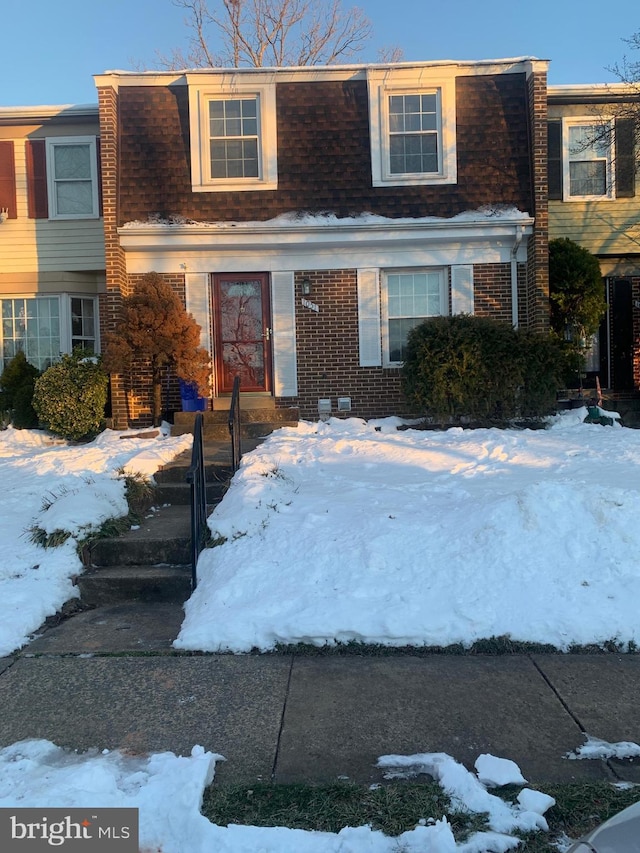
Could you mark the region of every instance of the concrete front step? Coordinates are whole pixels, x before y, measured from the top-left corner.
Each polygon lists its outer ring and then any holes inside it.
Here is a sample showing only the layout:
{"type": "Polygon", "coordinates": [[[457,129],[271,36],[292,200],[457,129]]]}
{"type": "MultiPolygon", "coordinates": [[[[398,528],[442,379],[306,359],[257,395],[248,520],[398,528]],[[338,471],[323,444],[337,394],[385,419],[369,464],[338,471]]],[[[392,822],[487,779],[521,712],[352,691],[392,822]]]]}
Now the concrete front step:
{"type": "MultiPolygon", "coordinates": [[[[156,502],[160,505],[169,504],[173,506],[181,506],[190,505],[191,490],[189,484],[177,482],[164,482],[157,484],[154,490],[156,502]]],[[[208,505],[212,507],[217,505],[222,499],[227,489],[227,483],[205,483],[206,500],[208,505]]]]}
{"type": "Polygon", "coordinates": [[[188,599],[191,593],[191,567],[184,565],[131,566],[127,565],[88,569],[76,579],[83,603],[92,606],[101,606],[126,602],[175,603],[182,603],[188,599]]]}
{"type": "MultiPolygon", "coordinates": [[[[299,422],[295,421],[274,423],[270,421],[266,422],[242,422],[240,426],[240,434],[242,438],[253,439],[260,439],[268,436],[277,429],[287,426],[296,428],[299,422]]],[[[205,441],[221,441],[225,439],[229,440],[229,431],[226,423],[206,422],[203,425],[203,437],[205,441]]],[[[174,427],[172,434],[180,434],[174,427]]],[[[185,433],[192,430],[184,428],[185,433]]]]}
{"type": "MultiPolygon", "coordinates": [[[[259,438],[271,434],[274,430],[285,426],[297,427],[299,418],[299,410],[295,408],[285,408],[265,407],[256,408],[240,409],[240,428],[241,436],[248,438],[259,438]]],[[[203,435],[205,440],[216,441],[229,440],[228,417],[228,410],[215,410],[203,412],[203,435]]],[[[175,412],[172,435],[180,435],[193,431],[196,413],[186,412],[175,412]]]]}
{"type": "Polygon", "coordinates": [[[190,506],[176,506],[161,507],[148,518],[136,529],[132,529],[122,536],[95,540],[87,549],[86,562],[92,567],[125,565],[130,566],[144,566],[162,564],[190,564],[190,506]]]}

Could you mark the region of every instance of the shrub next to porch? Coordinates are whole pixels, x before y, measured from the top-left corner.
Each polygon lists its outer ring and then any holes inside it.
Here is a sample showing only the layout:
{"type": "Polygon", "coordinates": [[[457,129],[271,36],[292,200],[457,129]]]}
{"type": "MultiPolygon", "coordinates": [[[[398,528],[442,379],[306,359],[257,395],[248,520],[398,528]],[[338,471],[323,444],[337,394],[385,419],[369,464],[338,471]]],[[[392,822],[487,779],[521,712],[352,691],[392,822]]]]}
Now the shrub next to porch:
{"type": "Polygon", "coordinates": [[[539,418],[554,410],[559,377],[563,374],[563,358],[560,349],[550,336],[514,329],[510,324],[489,318],[461,314],[456,316],[430,318],[414,328],[409,334],[406,355],[403,367],[403,389],[410,403],[418,410],[444,424],[456,422],[462,417],[481,423],[501,424],[516,418],[539,418]]]}
{"type": "Polygon", "coordinates": [[[133,293],[123,300],[122,316],[114,331],[106,334],[103,366],[110,373],[129,373],[136,363],[150,365],[152,384],[152,414],[154,426],[160,423],[162,408],[162,382],[165,369],[172,368],[179,378],[196,384],[205,397],[208,390],[210,371],[210,354],[200,346],[200,327],[186,311],[179,298],[168,284],[156,273],[149,273],[143,277],[133,293]]]}

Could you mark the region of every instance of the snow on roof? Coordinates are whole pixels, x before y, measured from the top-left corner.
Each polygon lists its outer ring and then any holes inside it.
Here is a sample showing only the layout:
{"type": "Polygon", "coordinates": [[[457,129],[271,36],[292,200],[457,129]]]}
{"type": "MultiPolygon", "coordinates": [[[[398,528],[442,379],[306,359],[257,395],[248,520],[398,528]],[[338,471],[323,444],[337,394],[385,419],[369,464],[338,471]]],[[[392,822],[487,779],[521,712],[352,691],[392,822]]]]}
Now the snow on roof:
{"type": "Polygon", "coordinates": [[[531,221],[531,215],[511,206],[496,205],[482,207],[478,209],[466,211],[449,218],[431,216],[411,218],[391,218],[366,212],[355,216],[339,217],[332,213],[315,213],[300,211],[289,212],[265,221],[231,221],[201,222],[178,216],[168,218],[152,217],[145,221],[136,220],[125,223],[123,229],[163,227],[171,226],[184,227],[213,228],[222,230],[233,229],[253,229],[257,227],[279,229],[284,228],[323,227],[330,228],[366,225],[389,225],[458,223],[515,222],[527,223],[531,221]]]}
{"type": "Polygon", "coordinates": [[[43,118],[49,118],[62,115],[67,116],[71,116],[98,115],[98,103],[92,104],[39,105],[29,106],[0,106],[0,119],[37,120],[43,118]]]}

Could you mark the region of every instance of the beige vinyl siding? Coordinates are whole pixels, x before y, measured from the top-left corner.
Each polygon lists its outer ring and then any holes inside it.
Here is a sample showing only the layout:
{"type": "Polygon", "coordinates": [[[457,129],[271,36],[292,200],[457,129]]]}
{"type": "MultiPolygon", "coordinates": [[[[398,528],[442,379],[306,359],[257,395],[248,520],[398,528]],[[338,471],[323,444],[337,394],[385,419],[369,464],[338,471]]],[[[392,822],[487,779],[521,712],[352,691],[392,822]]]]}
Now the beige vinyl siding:
{"type": "Polygon", "coordinates": [[[0,226],[0,273],[15,272],[51,272],[67,270],[99,270],[105,267],[103,219],[79,220],[36,220],[28,218],[25,143],[24,138],[18,137],[14,141],[17,199],[17,219],[4,221],[0,226]]]}
{"type": "Polygon", "coordinates": [[[578,202],[549,201],[549,239],[568,238],[578,243],[594,254],[621,254],[638,253],[640,249],[640,201],[638,197],[611,201],[594,201],[578,202]]]}

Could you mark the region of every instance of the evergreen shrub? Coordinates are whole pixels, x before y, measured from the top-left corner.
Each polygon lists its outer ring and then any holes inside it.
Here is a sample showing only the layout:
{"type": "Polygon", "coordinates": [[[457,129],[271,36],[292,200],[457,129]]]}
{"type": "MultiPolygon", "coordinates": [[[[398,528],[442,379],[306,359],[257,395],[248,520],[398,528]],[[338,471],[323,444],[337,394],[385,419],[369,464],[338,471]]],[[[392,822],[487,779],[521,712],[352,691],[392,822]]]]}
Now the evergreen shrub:
{"type": "Polygon", "coordinates": [[[558,384],[564,368],[563,357],[559,346],[550,336],[514,329],[510,324],[489,318],[461,314],[450,317],[429,318],[414,328],[409,334],[402,376],[403,393],[413,408],[443,424],[459,423],[464,419],[475,423],[501,425],[520,418],[534,419],[542,417],[554,411],[558,384]]]}
{"type": "Polygon", "coordinates": [[[71,355],[63,355],[61,361],[48,368],[36,381],[33,405],[43,425],[53,433],[69,440],[89,439],[95,437],[103,428],[104,412],[107,399],[108,378],[97,359],[81,350],[77,350],[71,355]]]}
{"type": "Polygon", "coordinates": [[[0,377],[0,411],[6,413],[7,418],[16,429],[34,428],[38,426],[38,416],[34,409],[32,404],[35,382],[40,373],[38,369],[27,361],[24,352],[18,351],[5,368],[0,377]]]}

